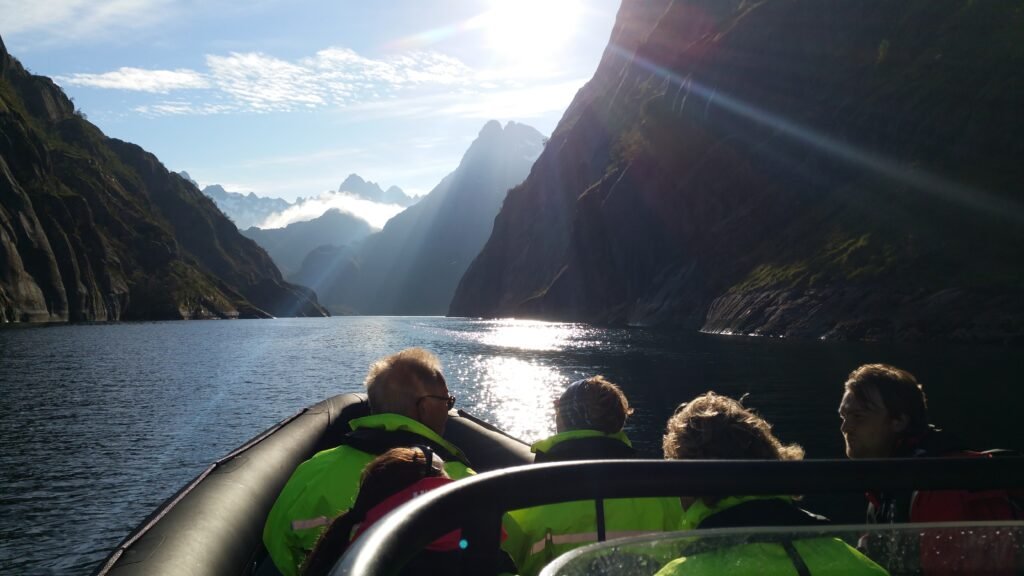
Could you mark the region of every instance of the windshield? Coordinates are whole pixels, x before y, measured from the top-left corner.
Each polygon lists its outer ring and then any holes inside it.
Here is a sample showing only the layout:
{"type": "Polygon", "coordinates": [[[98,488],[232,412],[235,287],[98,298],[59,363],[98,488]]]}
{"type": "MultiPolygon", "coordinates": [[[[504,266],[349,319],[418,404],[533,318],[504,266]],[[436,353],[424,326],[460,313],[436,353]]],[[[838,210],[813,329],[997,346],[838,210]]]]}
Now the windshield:
{"type": "Polygon", "coordinates": [[[921,549],[939,541],[944,548],[923,562],[932,570],[977,574],[1015,574],[1019,543],[1024,542],[1024,522],[971,522],[916,525],[797,527],[708,529],[613,540],[577,549],[555,560],[541,572],[542,576],[621,576],[656,573],[660,575],[711,573],[766,573],[781,566],[784,574],[803,561],[812,573],[861,574],[883,574],[881,567],[893,576],[920,574],[922,567],[921,549]],[[858,549],[884,549],[884,555],[875,557],[877,564],[861,554],[858,549]]]}

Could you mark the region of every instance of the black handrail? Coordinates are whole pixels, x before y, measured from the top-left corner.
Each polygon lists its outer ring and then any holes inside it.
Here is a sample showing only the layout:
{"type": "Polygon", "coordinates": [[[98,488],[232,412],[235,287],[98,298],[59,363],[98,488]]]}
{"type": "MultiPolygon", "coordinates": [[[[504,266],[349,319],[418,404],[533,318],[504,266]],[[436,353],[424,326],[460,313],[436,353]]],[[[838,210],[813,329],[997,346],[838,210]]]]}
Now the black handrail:
{"type": "Polygon", "coordinates": [[[873,460],[739,461],[592,461],[539,464],[493,471],[444,486],[410,501],[383,518],[356,541],[332,572],[332,576],[371,576],[394,575],[423,547],[452,529],[461,528],[470,565],[490,566],[499,544],[501,515],[509,510],[567,501],[603,498],[657,497],[688,495],[724,496],[733,495],[812,494],[847,492],[960,489],[968,490],[1017,489],[1024,487],[1024,458],[1008,457],[1000,458],[929,458],[873,460]]]}

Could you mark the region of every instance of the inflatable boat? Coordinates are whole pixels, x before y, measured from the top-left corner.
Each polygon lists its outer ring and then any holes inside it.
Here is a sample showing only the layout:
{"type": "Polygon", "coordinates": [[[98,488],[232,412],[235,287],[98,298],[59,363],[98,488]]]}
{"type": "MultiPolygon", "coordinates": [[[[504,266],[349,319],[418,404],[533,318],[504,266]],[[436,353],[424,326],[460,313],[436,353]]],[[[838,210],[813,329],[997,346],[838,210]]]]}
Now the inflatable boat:
{"type": "MultiPolygon", "coordinates": [[[[463,573],[476,574],[491,573],[498,553],[502,514],[509,510],[571,500],[699,494],[703,496],[801,494],[902,490],[1011,490],[1019,494],[1024,488],[1024,459],[1016,457],[980,459],[954,459],[762,461],[585,461],[529,465],[534,459],[527,444],[461,410],[451,412],[444,436],[464,451],[480,474],[428,492],[391,512],[358,539],[336,565],[331,575],[372,576],[396,574],[412,555],[438,537],[459,527],[467,549],[463,573]]],[[[269,576],[277,574],[261,542],[262,529],[268,512],[294,469],[316,452],[335,446],[348,429],[348,421],[369,414],[365,395],[347,394],[327,399],[275,425],[216,462],[159,507],[115,549],[97,571],[97,575],[242,575],[269,576]]],[[[994,541],[1024,543],[1024,522],[1014,519],[999,522],[774,528],[768,527],[680,532],[595,543],[562,556],[546,568],[543,575],[560,576],[591,574],[648,574],[699,539],[704,549],[761,541],[829,536],[853,542],[874,531],[898,544],[912,542],[934,529],[945,538],[954,537],[966,546],[989,546],[994,541]]],[[[1013,574],[1020,566],[1005,567],[1013,574]]]]}
{"type": "MultiPolygon", "coordinates": [[[[262,530],[267,515],[281,490],[296,467],[319,451],[336,446],[349,429],[348,421],[370,414],[365,394],[341,394],[305,409],[265,431],[207,468],[191,482],[167,500],[118,545],[95,574],[125,576],[261,574],[276,574],[262,543],[262,530]]],[[[529,445],[462,411],[451,412],[444,436],[464,451],[478,473],[530,463],[534,460],[529,445]]]]}

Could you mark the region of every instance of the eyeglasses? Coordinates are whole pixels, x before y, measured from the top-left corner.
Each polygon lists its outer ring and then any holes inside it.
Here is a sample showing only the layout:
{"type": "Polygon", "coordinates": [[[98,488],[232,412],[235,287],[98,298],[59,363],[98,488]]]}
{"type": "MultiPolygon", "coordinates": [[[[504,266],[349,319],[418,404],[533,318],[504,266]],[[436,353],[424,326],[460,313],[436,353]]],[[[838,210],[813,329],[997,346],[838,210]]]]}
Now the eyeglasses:
{"type": "Polygon", "coordinates": [[[425,395],[418,398],[417,403],[423,399],[428,398],[444,401],[448,410],[451,410],[454,406],[456,402],[456,397],[449,395],[425,395]]]}

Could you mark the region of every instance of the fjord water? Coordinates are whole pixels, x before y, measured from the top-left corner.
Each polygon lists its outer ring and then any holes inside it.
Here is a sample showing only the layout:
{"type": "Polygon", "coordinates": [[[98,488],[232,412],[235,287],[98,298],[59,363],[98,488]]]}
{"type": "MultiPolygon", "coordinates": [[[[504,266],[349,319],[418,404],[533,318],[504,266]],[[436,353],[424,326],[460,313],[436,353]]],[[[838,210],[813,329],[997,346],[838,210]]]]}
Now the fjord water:
{"type": "MultiPolygon", "coordinates": [[[[622,385],[637,411],[626,429],[643,454],[658,456],[663,424],[677,404],[711,388],[727,395],[751,394],[746,402],[772,422],[782,441],[801,443],[814,458],[843,456],[836,412],[845,375],[862,362],[892,362],[913,371],[926,384],[934,419],[976,447],[1022,447],[1024,436],[1015,421],[1024,394],[1015,385],[1023,368],[1019,349],[789,341],[715,336],[643,329],[603,329],[583,325],[514,321],[480,321],[426,317],[342,317],[338,318],[63,326],[0,330],[0,573],[87,573],[152,509],[216,459],[272,424],[332,394],[358,390],[371,360],[409,345],[426,347],[439,355],[459,406],[530,442],[553,432],[552,402],[570,381],[600,372],[622,385]]],[[[822,502],[836,520],[857,520],[862,510],[857,502],[847,508],[822,502]]]]}

